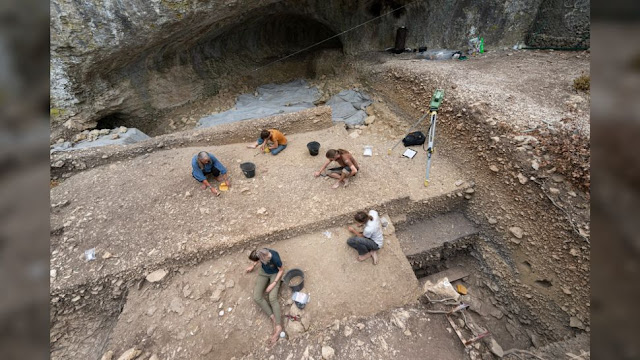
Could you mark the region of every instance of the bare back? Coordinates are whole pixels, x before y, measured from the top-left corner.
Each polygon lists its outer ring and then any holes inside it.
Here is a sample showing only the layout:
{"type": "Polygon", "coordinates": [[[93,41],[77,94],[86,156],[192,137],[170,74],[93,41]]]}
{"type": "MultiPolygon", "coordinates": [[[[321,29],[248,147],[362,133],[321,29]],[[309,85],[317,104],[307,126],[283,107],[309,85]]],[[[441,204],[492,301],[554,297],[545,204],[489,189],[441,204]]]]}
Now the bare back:
{"type": "Polygon", "coordinates": [[[353,156],[348,152],[345,152],[340,155],[340,157],[336,160],[341,166],[346,167],[344,166],[350,167],[351,163],[355,166],[357,170],[359,170],[359,166],[357,162],[353,156]]]}

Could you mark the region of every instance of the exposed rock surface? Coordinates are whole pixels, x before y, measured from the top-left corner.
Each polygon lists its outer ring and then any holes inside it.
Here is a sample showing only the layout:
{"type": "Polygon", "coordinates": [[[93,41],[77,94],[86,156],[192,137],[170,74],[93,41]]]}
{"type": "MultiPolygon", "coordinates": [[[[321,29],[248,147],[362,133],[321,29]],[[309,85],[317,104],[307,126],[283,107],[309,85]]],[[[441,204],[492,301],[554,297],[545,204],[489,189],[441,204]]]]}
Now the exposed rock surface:
{"type": "Polygon", "coordinates": [[[448,0],[441,4],[418,2],[401,9],[408,1],[390,2],[366,1],[358,3],[342,0],[319,1],[267,0],[256,2],[244,0],[221,0],[201,2],[170,1],[96,2],[76,2],[56,0],[51,3],[51,57],[50,64],[51,112],[54,138],[65,129],[82,130],[92,128],[101,121],[115,121],[122,125],[139,128],[146,133],[153,125],[153,115],[162,110],[182,105],[192,100],[218,93],[227,86],[236,84],[239,78],[257,74],[253,70],[277,57],[294,52],[395,9],[395,13],[382,17],[370,26],[362,27],[326,42],[314,49],[331,48],[343,49],[348,55],[364,50],[380,50],[393,45],[398,23],[411,24],[406,45],[413,48],[420,46],[466,49],[469,37],[483,36],[487,48],[523,44],[528,37],[535,45],[572,46],[589,43],[589,2],[580,2],[571,7],[556,5],[551,1],[513,1],[507,5],[497,0],[476,1],[448,0]],[[534,23],[535,34],[529,35],[534,23]]]}

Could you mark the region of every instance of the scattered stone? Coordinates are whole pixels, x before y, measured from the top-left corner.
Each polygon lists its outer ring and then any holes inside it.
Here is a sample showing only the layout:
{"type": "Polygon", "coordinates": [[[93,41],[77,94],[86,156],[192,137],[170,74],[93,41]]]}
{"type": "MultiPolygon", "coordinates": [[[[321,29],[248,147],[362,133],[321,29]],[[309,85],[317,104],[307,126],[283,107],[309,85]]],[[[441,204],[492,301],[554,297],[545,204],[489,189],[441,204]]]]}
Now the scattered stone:
{"type": "Polygon", "coordinates": [[[116,139],[120,138],[119,134],[115,133],[117,134],[112,134],[110,138],[110,139],[114,140],[118,140],[116,139]]]}
{"type": "Polygon", "coordinates": [[[470,194],[472,194],[476,191],[472,188],[467,188],[465,191],[465,193],[470,194]]]}
{"type": "Polygon", "coordinates": [[[184,196],[187,198],[193,197],[192,196],[191,192],[187,191],[186,191],[184,196]]]}
{"type": "Polygon", "coordinates": [[[370,125],[373,124],[376,118],[375,115],[371,115],[366,118],[365,119],[365,123],[366,125],[370,125]]]}
{"type": "Polygon", "coordinates": [[[550,187],[549,189],[550,193],[556,195],[560,193],[560,190],[558,188],[550,187]]]}
{"type": "Polygon", "coordinates": [[[226,287],[228,288],[232,288],[236,285],[235,284],[234,280],[230,280],[226,282],[226,287]]]}
{"type": "Polygon", "coordinates": [[[322,353],[322,358],[326,360],[331,359],[334,357],[335,353],[334,349],[329,346],[323,346],[321,351],[322,353]]]}
{"type": "Polygon", "coordinates": [[[492,338],[490,344],[490,351],[495,355],[500,358],[501,358],[504,356],[504,352],[501,346],[492,338]]]}
{"type": "Polygon", "coordinates": [[[135,348],[131,348],[124,352],[117,360],[132,360],[139,356],[142,352],[141,350],[135,348]]]}
{"type": "Polygon", "coordinates": [[[50,277],[54,279],[56,278],[57,274],[57,270],[55,269],[51,269],[50,272],[50,277]]]}
{"type": "Polygon", "coordinates": [[[533,169],[537,171],[538,170],[540,165],[539,164],[536,160],[533,160],[531,165],[533,169]]]}
{"type": "Polygon", "coordinates": [[[113,356],[113,351],[110,350],[103,354],[103,357],[102,355],[101,360],[112,360],[113,356]]]}
{"type": "Polygon", "coordinates": [[[158,356],[156,354],[152,354],[150,358],[147,360],[159,360],[158,356]]]}
{"type": "Polygon", "coordinates": [[[514,226],[515,227],[511,227],[508,229],[511,234],[517,238],[520,239],[522,238],[524,233],[522,229],[520,227],[514,226]]]}
{"type": "Polygon", "coordinates": [[[583,322],[576,317],[571,317],[570,320],[570,327],[577,328],[583,330],[585,329],[583,322]]]}
{"type": "Polygon", "coordinates": [[[356,343],[358,347],[362,347],[364,344],[365,343],[361,340],[357,340],[357,341],[356,343]]]}
{"type": "Polygon", "coordinates": [[[259,215],[265,215],[267,212],[266,208],[263,207],[259,209],[258,208],[257,213],[259,215]]]}
{"type": "Polygon", "coordinates": [[[458,180],[455,182],[455,186],[457,187],[461,186],[464,182],[463,180],[458,180]]]}
{"type": "Polygon", "coordinates": [[[151,273],[146,276],[146,280],[152,283],[158,282],[162,280],[169,273],[164,269],[160,269],[151,273]]]}
{"type": "Polygon", "coordinates": [[[496,165],[492,165],[488,168],[492,171],[497,173],[499,170],[497,166],[496,165]]]}
{"type": "Polygon", "coordinates": [[[185,309],[183,304],[179,297],[174,297],[171,301],[169,306],[169,310],[178,314],[178,315],[182,315],[183,314],[185,309]]]}
{"type": "Polygon", "coordinates": [[[577,195],[574,191],[570,191],[569,190],[568,195],[572,197],[576,197],[577,195]]]}
{"type": "Polygon", "coordinates": [[[528,178],[523,175],[524,174],[518,173],[517,177],[519,182],[524,185],[525,184],[528,182],[528,178]]]}
{"type": "Polygon", "coordinates": [[[108,259],[114,256],[109,252],[105,252],[102,256],[102,259],[108,259]]]}
{"type": "Polygon", "coordinates": [[[214,291],[211,296],[211,300],[214,302],[218,302],[221,299],[222,293],[224,290],[224,288],[217,287],[214,291]]]}
{"type": "Polygon", "coordinates": [[[407,329],[402,333],[406,336],[411,336],[412,334],[410,330],[408,329],[407,329]]]}
{"type": "Polygon", "coordinates": [[[60,168],[64,166],[65,164],[65,162],[61,160],[57,160],[59,161],[54,162],[51,166],[55,168],[60,168]]]}
{"type": "Polygon", "coordinates": [[[340,326],[340,321],[337,319],[336,319],[333,324],[332,329],[337,332],[338,330],[339,332],[340,326]]]}
{"type": "Polygon", "coordinates": [[[581,256],[580,255],[580,254],[579,250],[575,248],[571,248],[570,250],[570,254],[575,257],[581,256]]]}
{"type": "Polygon", "coordinates": [[[515,238],[510,238],[510,240],[512,243],[519,244],[521,243],[521,241],[515,238]]]}
{"type": "Polygon", "coordinates": [[[489,224],[493,224],[492,225],[497,223],[498,222],[497,219],[496,219],[492,217],[491,216],[488,220],[489,224]]]}
{"type": "Polygon", "coordinates": [[[564,177],[561,175],[559,174],[555,174],[551,176],[551,178],[554,182],[559,183],[563,182],[564,181],[564,177]]]}
{"type": "Polygon", "coordinates": [[[145,312],[147,316],[153,316],[157,310],[157,307],[153,306],[149,307],[151,308],[148,308],[146,312],[145,312]]]}
{"type": "Polygon", "coordinates": [[[358,131],[354,131],[349,134],[349,136],[350,138],[355,139],[359,137],[360,135],[358,131]]]}
{"type": "Polygon", "coordinates": [[[365,327],[365,325],[361,323],[357,323],[359,324],[356,324],[356,326],[359,330],[363,330],[365,327]]]}
{"type": "Polygon", "coordinates": [[[119,133],[126,133],[128,129],[127,128],[127,127],[122,126],[118,129],[119,133]]]}
{"type": "Polygon", "coordinates": [[[410,316],[409,312],[405,310],[401,309],[397,309],[392,312],[391,317],[391,323],[393,324],[402,330],[406,330],[406,323],[410,316]]]}
{"type": "Polygon", "coordinates": [[[565,287],[561,287],[562,290],[564,294],[569,295],[573,294],[572,293],[569,288],[565,287]]]}
{"type": "Polygon", "coordinates": [[[349,337],[353,333],[353,329],[350,327],[349,326],[345,326],[344,331],[344,335],[345,337],[349,337]]]}
{"type": "Polygon", "coordinates": [[[490,137],[491,140],[497,143],[498,142],[500,141],[500,138],[496,136],[497,137],[490,137]]]}
{"type": "Polygon", "coordinates": [[[219,316],[222,317],[224,314],[224,310],[222,310],[219,312],[219,316]]]}

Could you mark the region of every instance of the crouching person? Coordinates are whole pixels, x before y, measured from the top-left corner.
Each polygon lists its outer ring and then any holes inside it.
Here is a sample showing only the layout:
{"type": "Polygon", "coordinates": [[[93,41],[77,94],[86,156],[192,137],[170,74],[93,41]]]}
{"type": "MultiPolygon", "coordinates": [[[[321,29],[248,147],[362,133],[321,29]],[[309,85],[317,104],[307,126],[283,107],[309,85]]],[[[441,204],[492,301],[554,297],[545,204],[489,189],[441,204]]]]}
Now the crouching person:
{"type": "Polygon", "coordinates": [[[354,217],[358,224],[355,229],[349,225],[349,231],[355,235],[347,240],[347,244],[358,251],[357,261],[363,261],[371,257],[375,266],[378,262],[378,250],[382,248],[383,244],[383,233],[380,218],[378,212],[374,210],[371,210],[367,213],[360,211],[354,217]],[[363,231],[359,231],[361,227],[363,231]]]}
{"type": "Polygon", "coordinates": [[[214,195],[219,196],[220,192],[208,182],[206,175],[212,174],[215,180],[225,183],[227,187],[230,187],[230,181],[227,172],[227,170],[217,158],[211,154],[205,151],[202,151],[193,157],[192,162],[192,175],[195,179],[203,184],[201,189],[210,189],[214,195]]]}

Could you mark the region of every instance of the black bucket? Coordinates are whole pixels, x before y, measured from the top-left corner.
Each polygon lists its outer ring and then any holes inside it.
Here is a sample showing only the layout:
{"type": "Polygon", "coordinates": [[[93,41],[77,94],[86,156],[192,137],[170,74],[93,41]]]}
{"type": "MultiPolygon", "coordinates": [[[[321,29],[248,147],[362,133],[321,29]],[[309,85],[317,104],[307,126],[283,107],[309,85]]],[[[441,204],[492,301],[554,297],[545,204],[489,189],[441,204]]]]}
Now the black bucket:
{"type": "Polygon", "coordinates": [[[241,169],[244,174],[247,178],[251,178],[255,176],[255,164],[254,164],[250,162],[247,162],[240,164],[241,169]]]}
{"type": "Polygon", "coordinates": [[[313,141],[314,142],[309,142],[307,145],[310,155],[315,156],[317,156],[319,152],[320,144],[319,142],[313,141]]]}
{"type": "Polygon", "coordinates": [[[291,289],[294,293],[303,289],[304,283],[304,274],[302,270],[295,268],[290,270],[284,275],[283,280],[291,289]]]}

